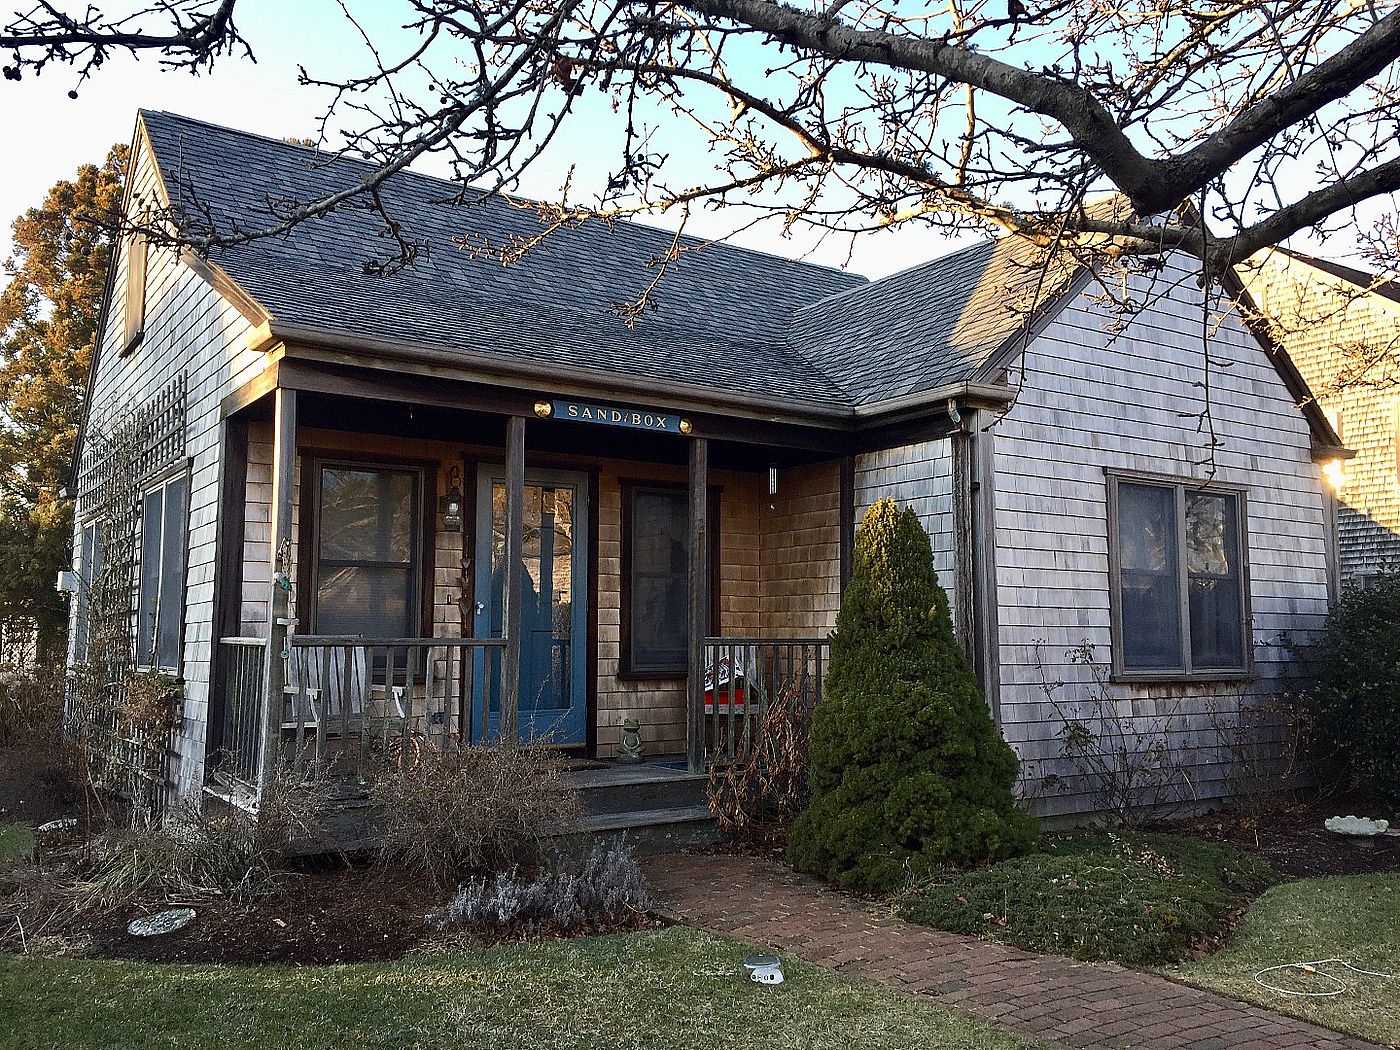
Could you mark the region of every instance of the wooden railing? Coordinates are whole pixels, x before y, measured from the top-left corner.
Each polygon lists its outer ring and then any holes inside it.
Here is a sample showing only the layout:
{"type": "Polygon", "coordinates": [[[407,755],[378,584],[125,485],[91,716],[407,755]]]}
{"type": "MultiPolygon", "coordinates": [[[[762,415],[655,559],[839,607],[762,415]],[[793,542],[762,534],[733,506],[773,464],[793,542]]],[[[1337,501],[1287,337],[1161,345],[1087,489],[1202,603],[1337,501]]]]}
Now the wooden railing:
{"type": "Polygon", "coordinates": [[[742,756],[757,732],[771,700],[783,689],[797,690],[797,698],[810,708],[821,700],[831,643],[825,638],[706,637],[704,644],[705,667],[704,714],[705,757],[707,764],[730,763],[742,756]]]}
{"type": "Polygon", "coordinates": [[[246,783],[256,783],[264,739],[276,739],[279,752],[271,760],[284,767],[303,768],[314,763],[346,774],[417,761],[425,747],[443,748],[470,741],[488,725],[490,701],[501,661],[491,655],[505,646],[501,639],[451,638],[368,639],[294,635],[287,644],[283,696],[271,707],[278,731],[267,733],[264,720],[263,673],[268,643],[263,639],[222,638],[225,655],[225,770],[246,783]]]}

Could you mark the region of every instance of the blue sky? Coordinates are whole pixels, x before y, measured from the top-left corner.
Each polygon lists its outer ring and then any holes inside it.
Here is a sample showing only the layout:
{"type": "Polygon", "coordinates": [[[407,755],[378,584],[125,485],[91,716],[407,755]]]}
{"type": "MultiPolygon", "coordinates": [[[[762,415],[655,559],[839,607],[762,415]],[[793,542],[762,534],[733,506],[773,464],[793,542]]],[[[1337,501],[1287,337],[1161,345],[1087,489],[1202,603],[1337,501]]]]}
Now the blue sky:
{"type": "MultiPolygon", "coordinates": [[[[226,58],[207,76],[162,71],[154,60],[113,59],[71,100],[66,95],[77,79],[69,70],[53,66],[40,77],[0,84],[0,130],[8,146],[0,164],[0,221],[7,223],[22,210],[39,202],[46,188],[87,161],[99,159],[113,142],[129,140],[137,108],[164,109],[238,128],[276,136],[314,136],[327,96],[296,84],[298,62],[321,74],[333,75],[338,68],[359,69],[364,46],[333,0],[240,0],[238,23],[256,51],[257,63],[226,58]]],[[[913,226],[858,237],[849,258],[846,239],[817,244],[810,236],[781,237],[775,225],[742,232],[737,239],[753,247],[852,269],[874,278],[949,252],[956,244],[937,232],[913,226]]],[[[604,107],[597,106],[572,128],[558,155],[598,171],[599,158],[614,159],[617,153],[599,145],[621,132],[604,107]]],[[[690,232],[723,237],[750,218],[732,208],[693,215],[690,232]]],[[[521,189],[530,196],[551,197],[564,177],[567,160],[557,160],[536,170],[521,189]]],[[[399,5],[384,0],[350,5],[371,30],[394,28],[399,5]]],[[[700,166],[707,163],[698,134],[677,128],[662,147],[700,166]]],[[[1299,245],[1322,254],[1344,257],[1353,246],[1335,237],[1325,245],[1299,245]]]]}

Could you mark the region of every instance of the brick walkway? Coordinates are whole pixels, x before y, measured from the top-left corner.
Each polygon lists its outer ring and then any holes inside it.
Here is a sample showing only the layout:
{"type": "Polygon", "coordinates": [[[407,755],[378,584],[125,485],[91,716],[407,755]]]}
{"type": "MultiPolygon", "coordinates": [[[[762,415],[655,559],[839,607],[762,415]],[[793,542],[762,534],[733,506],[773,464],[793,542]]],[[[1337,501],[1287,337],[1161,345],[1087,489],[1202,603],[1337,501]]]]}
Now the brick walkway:
{"type": "Polygon", "coordinates": [[[672,856],[654,857],[646,863],[655,895],[679,920],[764,947],[779,949],[816,964],[868,977],[1064,1047],[1190,1050],[1368,1050],[1375,1045],[1230,999],[1111,964],[1091,964],[1036,954],[902,922],[880,908],[831,890],[769,861],[733,856],[672,856]]]}

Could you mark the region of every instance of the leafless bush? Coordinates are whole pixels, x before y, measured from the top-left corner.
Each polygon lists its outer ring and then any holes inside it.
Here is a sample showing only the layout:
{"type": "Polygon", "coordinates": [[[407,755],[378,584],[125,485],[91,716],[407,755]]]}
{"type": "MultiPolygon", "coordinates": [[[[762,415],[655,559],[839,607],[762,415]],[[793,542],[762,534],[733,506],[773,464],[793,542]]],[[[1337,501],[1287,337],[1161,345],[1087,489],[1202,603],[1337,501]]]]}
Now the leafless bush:
{"type": "Polygon", "coordinates": [[[531,933],[611,929],[638,919],[650,905],[643,874],[631,845],[620,839],[595,843],[580,863],[559,862],[529,878],[522,877],[518,869],[469,879],[435,918],[441,926],[462,926],[486,933],[510,930],[531,933]]]}
{"type": "Polygon", "coordinates": [[[751,738],[738,747],[735,763],[721,770],[718,766],[711,766],[707,794],[708,809],[723,832],[759,844],[781,844],[791,823],[806,806],[809,795],[809,752],[811,711],[806,700],[808,689],[800,677],[783,683],[767,706],[751,738]]]}
{"type": "Polygon", "coordinates": [[[1226,801],[1256,827],[1267,814],[1285,802],[1302,774],[1303,762],[1312,734],[1306,706],[1302,698],[1294,693],[1282,693],[1248,698],[1226,709],[1212,703],[1208,712],[1208,718],[1225,771],[1226,801]]]}
{"type": "Polygon", "coordinates": [[[62,721],[63,697],[63,672],[57,668],[23,664],[0,666],[0,747],[56,740],[62,721]]]}
{"type": "Polygon", "coordinates": [[[1038,641],[1035,646],[1035,659],[1042,692],[1058,718],[1061,753],[1089,789],[1096,810],[1121,827],[1135,829],[1195,797],[1195,787],[1188,761],[1173,743],[1180,707],[1176,702],[1152,716],[1127,711],[1111,696],[1107,667],[1096,660],[1093,646],[1083,642],[1065,652],[1071,664],[1087,667],[1091,675],[1086,696],[1069,699],[1063,697],[1064,681],[1051,680],[1038,641]]]}
{"type": "Polygon", "coordinates": [[[536,749],[505,747],[473,747],[451,752],[430,748],[415,765],[383,771],[370,785],[370,801],[382,811],[383,825],[376,833],[376,855],[381,863],[414,872],[445,886],[471,874],[503,872],[539,861],[546,838],[567,830],[581,809],[577,790],[567,782],[550,754],[536,749]]]}

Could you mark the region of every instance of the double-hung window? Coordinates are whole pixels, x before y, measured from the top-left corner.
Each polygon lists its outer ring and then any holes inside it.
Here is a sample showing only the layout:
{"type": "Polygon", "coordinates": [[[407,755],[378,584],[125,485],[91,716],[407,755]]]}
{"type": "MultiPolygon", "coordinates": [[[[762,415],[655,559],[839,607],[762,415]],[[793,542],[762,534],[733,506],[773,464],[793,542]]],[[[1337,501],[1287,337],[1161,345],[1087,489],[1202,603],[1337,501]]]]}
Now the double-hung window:
{"type": "Polygon", "coordinates": [[[1247,673],[1251,654],[1248,589],[1246,567],[1245,496],[1239,489],[1125,476],[1110,476],[1110,535],[1115,674],[1127,678],[1224,678],[1247,673]]]}
{"type": "Polygon", "coordinates": [[[142,667],[175,673],[179,671],[184,598],[184,585],[188,519],[188,471],[183,470],[144,492],[141,505],[141,543],[137,617],[137,664],[142,667]]]}
{"type": "Polygon", "coordinates": [[[312,616],[315,633],[380,639],[415,637],[419,626],[421,556],[421,473],[418,469],[320,462],[316,468],[314,594],[312,616]]]}

